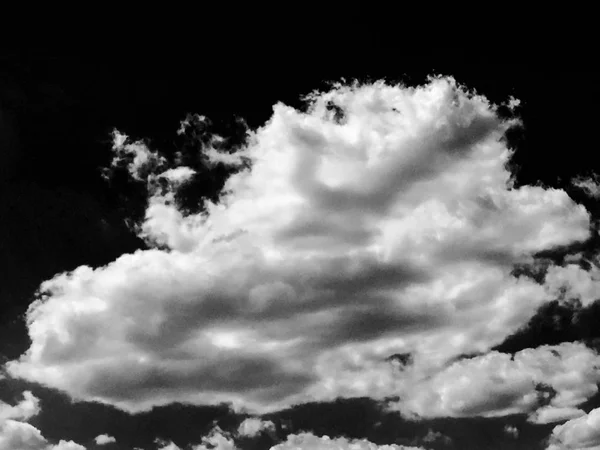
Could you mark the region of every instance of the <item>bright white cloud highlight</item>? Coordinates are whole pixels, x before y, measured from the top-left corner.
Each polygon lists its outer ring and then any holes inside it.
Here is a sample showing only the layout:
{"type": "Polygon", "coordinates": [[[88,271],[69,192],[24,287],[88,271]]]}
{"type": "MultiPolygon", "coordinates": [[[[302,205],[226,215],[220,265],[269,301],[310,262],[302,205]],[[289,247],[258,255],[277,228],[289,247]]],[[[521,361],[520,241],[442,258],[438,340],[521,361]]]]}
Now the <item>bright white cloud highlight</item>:
{"type": "Polygon", "coordinates": [[[533,253],[589,238],[589,214],[563,191],[528,185],[514,190],[506,164],[512,152],[502,137],[516,121],[502,121],[486,98],[470,94],[450,78],[436,78],[417,88],[381,83],[334,87],[328,92],[310,94],[307,113],[277,103],[267,124],[250,134],[249,144],[234,157],[225,158],[210,145],[205,156],[214,163],[239,164],[243,156],[252,166],[228,178],[222,204],[206,203],[206,213],[186,216],[171,201],[177,185],[195,175],[186,167],[168,167],[159,152],[114,132],[115,165],[125,164],[133,177],[149,184],[150,197],[140,236],[162,246],[122,256],[103,268],[81,267],[42,283],[43,296],[31,305],[26,318],[32,345],[20,359],[6,365],[11,374],[61,390],[76,399],[105,402],[133,413],[179,400],[201,404],[225,401],[262,413],[301,401],[333,399],[338,395],[384,397],[412,391],[408,408],[427,414],[507,413],[533,405],[530,379],[534,369],[524,372],[496,355],[472,363],[482,388],[494,385],[486,374],[497,365],[504,368],[511,393],[494,386],[490,395],[498,396],[496,413],[444,374],[462,368],[443,369],[450,358],[462,353],[486,350],[526,323],[539,306],[553,297],[550,290],[525,277],[516,279],[510,273],[514,263],[528,261],[533,253]],[[384,358],[399,351],[414,355],[413,378],[393,368],[384,358]],[[444,396],[418,377],[437,376],[436,380],[448,387],[450,397],[444,396]],[[331,101],[344,111],[344,119],[337,121],[327,107],[331,101]],[[156,181],[161,177],[170,180],[166,187],[156,181]],[[415,386],[429,386],[419,394],[415,386]]]}

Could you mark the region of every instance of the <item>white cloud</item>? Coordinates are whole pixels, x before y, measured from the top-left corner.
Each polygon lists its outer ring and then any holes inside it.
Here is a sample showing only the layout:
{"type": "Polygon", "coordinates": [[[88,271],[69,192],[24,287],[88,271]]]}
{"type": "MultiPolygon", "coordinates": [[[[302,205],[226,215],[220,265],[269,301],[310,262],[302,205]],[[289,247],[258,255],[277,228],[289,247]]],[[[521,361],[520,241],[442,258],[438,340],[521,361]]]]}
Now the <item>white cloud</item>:
{"type": "Polygon", "coordinates": [[[131,142],[128,135],[119,132],[118,130],[112,131],[114,156],[109,170],[105,171],[105,176],[109,176],[110,170],[125,162],[131,176],[138,181],[146,180],[149,175],[166,164],[166,159],[160,155],[155,151],[150,150],[142,141],[137,141],[131,142]]]}
{"type": "Polygon", "coordinates": [[[545,285],[552,296],[558,297],[561,293],[567,298],[575,298],[580,300],[583,306],[587,306],[600,298],[600,268],[597,261],[589,261],[591,266],[590,271],[583,269],[579,264],[568,264],[563,267],[553,266],[548,269],[545,280],[545,285]]]}
{"type": "Polygon", "coordinates": [[[45,450],[48,448],[48,444],[45,438],[43,437],[38,429],[27,423],[8,419],[1,424],[0,425],[0,450],[13,450],[17,449],[22,450],[45,450]]]}
{"type": "Polygon", "coordinates": [[[535,411],[546,403],[555,408],[572,408],[584,402],[598,391],[597,385],[600,381],[600,356],[583,344],[575,343],[564,343],[556,346],[546,346],[519,351],[511,360],[511,355],[493,352],[477,357],[456,362],[432,376],[425,377],[418,371],[418,366],[403,373],[407,388],[405,392],[401,391],[404,399],[397,407],[406,414],[427,417],[468,417],[472,416],[495,417],[523,413],[532,413],[532,422],[543,422],[559,410],[543,410],[536,415],[535,411]],[[541,398],[544,391],[535,388],[541,384],[549,385],[557,394],[551,398],[541,398]]]}
{"type": "Polygon", "coordinates": [[[25,391],[23,394],[24,399],[16,405],[12,406],[0,401],[0,423],[8,419],[21,420],[25,421],[39,413],[40,411],[39,399],[34,396],[30,391],[25,391]]]}
{"type": "Polygon", "coordinates": [[[106,434],[98,435],[95,439],[96,444],[99,445],[103,445],[116,442],[115,438],[106,434]]]}
{"type": "Polygon", "coordinates": [[[364,439],[360,440],[349,440],[343,437],[332,439],[328,436],[324,436],[320,437],[316,436],[311,433],[301,433],[299,434],[290,434],[285,442],[279,444],[272,447],[271,450],[425,450],[421,447],[416,447],[402,446],[394,444],[388,445],[378,445],[364,439]]]}
{"type": "Polygon", "coordinates": [[[50,450],[85,450],[87,449],[83,446],[78,444],[72,441],[66,441],[62,440],[57,444],[53,446],[52,446],[50,450]]]}
{"type": "Polygon", "coordinates": [[[30,424],[25,422],[35,415],[39,414],[41,410],[39,399],[34,396],[30,391],[25,391],[23,394],[24,399],[15,406],[11,406],[3,402],[0,402],[0,450],[86,450],[86,448],[71,441],[66,441],[62,440],[57,444],[51,444],[44,438],[39,430],[30,424]]]}
{"type": "Polygon", "coordinates": [[[158,440],[157,441],[158,445],[157,450],[181,450],[181,448],[174,443],[173,442],[169,442],[158,440]]]}
{"type": "Polygon", "coordinates": [[[242,422],[238,428],[238,435],[249,437],[253,437],[257,435],[263,431],[275,431],[275,424],[271,421],[264,421],[258,418],[247,418],[242,422]]]}
{"type": "MultiPolygon", "coordinates": [[[[527,186],[514,190],[506,164],[511,154],[502,136],[516,121],[502,121],[486,98],[471,95],[449,78],[436,78],[420,88],[374,84],[333,87],[331,91],[309,95],[311,106],[306,114],[278,103],[265,126],[251,133],[248,145],[240,153],[251,161],[251,167],[228,178],[222,205],[206,204],[206,213],[184,216],[171,199],[176,186],[160,189],[152,184],[160,176],[182,181],[193,175],[185,167],[167,167],[163,157],[140,142],[132,144],[115,132],[115,165],[125,161],[132,176],[153,185],[141,234],[148,242],[167,246],[124,255],[106,266],[93,269],[83,266],[42,283],[43,296],[31,305],[26,318],[32,345],[19,360],[8,363],[9,374],[64,391],[76,399],[100,401],[133,412],[177,401],[201,404],[225,401],[263,413],[306,400],[329,400],[339,395],[385,397],[410,389],[407,379],[384,360],[390,353],[409,352],[416,360],[414,371],[425,378],[443,370],[448,360],[461,353],[487,350],[526,323],[540,305],[551,299],[551,291],[529,279],[510,276],[513,263],[528,261],[535,252],[589,238],[589,213],[561,190],[527,186]],[[330,100],[345,111],[342,124],[332,120],[326,106],[330,100]]],[[[443,399],[432,402],[437,413],[462,411],[443,399]]],[[[531,401],[523,384],[524,399],[503,409],[520,409],[531,401]]],[[[418,398],[410,403],[419,411],[418,398]]]]}
{"type": "Polygon", "coordinates": [[[517,439],[519,435],[519,431],[517,427],[509,425],[506,425],[504,428],[504,432],[508,435],[516,439],[517,439]]]}
{"type": "Polygon", "coordinates": [[[209,434],[209,435],[202,438],[202,443],[197,445],[193,446],[192,450],[238,450],[234,442],[228,434],[224,432],[218,427],[213,428],[209,434]]]}
{"type": "Polygon", "coordinates": [[[600,449],[600,409],[594,409],[588,414],[584,416],[570,420],[564,424],[556,426],[553,430],[548,448],[548,450],[595,450],[600,449]]]}
{"type": "Polygon", "coordinates": [[[446,444],[451,444],[452,440],[450,437],[444,435],[443,433],[435,431],[431,429],[429,429],[427,434],[422,438],[423,442],[428,443],[438,442],[440,441],[446,444]]]}
{"type": "Polygon", "coordinates": [[[572,184],[578,188],[582,190],[589,196],[595,198],[600,198],[600,185],[598,176],[595,174],[591,177],[577,177],[572,180],[572,184]]]}

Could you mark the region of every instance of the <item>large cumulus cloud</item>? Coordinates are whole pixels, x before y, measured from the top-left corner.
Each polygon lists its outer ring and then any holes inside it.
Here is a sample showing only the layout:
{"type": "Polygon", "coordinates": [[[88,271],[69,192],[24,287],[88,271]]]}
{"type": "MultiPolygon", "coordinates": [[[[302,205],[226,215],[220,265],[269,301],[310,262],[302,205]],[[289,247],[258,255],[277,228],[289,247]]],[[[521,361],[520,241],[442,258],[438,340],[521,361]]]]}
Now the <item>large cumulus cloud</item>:
{"type": "MultiPolygon", "coordinates": [[[[228,178],[220,203],[207,202],[200,214],[184,214],[173,199],[178,188],[196,176],[192,168],[167,164],[158,151],[115,132],[115,164],[124,159],[133,178],[148,183],[150,196],[139,232],[153,248],[124,255],[102,268],[81,267],[42,283],[40,298],[31,305],[26,318],[32,344],[25,355],[7,365],[10,374],[64,391],[76,399],[104,402],[134,413],[179,400],[200,404],[225,401],[256,411],[274,410],[301,401],[331,399],[338,396],[388,397],[411,391],[411,386],[429,386],[409,370],[425,378],[445,371],[449,360],[462,353],[485,351],[524,325],[540,305],[553,298],[553,288],[510,274],[514,264],[530,262],[534,253],[584,240],[590,236],[590,214],[561,190],[528,185],[515,190],[507,164],[512,152],[503,136],[518,120],[500,118],[495,105],[457,85],[453,79],[437,77],[417,88],[379,83],[332,86],[330,91],[310,94],[306,112],[277,103],[267,124],[249,133],[247,145],[234,155],[216,150],[217,136],[203,150],[211,165],[248,166],[228,178]],[[402,372],[385,360],[391,353],[411,353],[415,367],[402,372]]],[[[515,388],[522,397],[499,401],[498,411],[510,411],[529,404],[531,370],[526,375],[496,354],[487,359],[464,364],[481,364],[481,375],[498,363],[524,383],[515,388]]],[[[482,409],[467,399],[463,408],[440,401],[426,414],[443,414],[482,409]]],[[[549,369],[558,378],[573,371],[558,361],[549,369]]],[[[570,269],[561,276],[559,268],[552,278],[563,284],[577,275],[570,269]]],[[[407,408],[419,411],[419,399],[408,398],[407,408]]],[[[586,287],[583,297],[596,291],[586,287]]],[[[566,400],[557,407],[574,405],[566,400]]]]}

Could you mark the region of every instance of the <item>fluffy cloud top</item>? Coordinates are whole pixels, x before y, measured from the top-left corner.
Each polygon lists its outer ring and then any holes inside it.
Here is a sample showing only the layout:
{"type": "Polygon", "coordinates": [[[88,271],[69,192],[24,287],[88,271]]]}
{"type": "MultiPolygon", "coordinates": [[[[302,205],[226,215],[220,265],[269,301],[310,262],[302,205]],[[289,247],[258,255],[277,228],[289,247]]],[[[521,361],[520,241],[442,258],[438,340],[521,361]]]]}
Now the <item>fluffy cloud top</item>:
{"type": "Polygon", "coordinates": [[[308,95],[309,108],[303,112],[278,103],[265,126],[249,133],[249,143],[236,154],[223,156],[210,141],[204,151],[213,164],[240,164],[245,157],[251,165],[228,178],[221,203],[206,202],[205,213],[184,215],[172,200],[178,186],[195,175],[189,167],[169,167],[158,151],[114,133],[115,165],[125,164],[133,178],[149,183],[150,198],[140,233],[155,248],[124,255],[102,268],[81,267],[42,283],[40,298],[29,307],[26,320],[32,345],[20,359],[7,364],[9,374],[64,391],[76,399],[104,402],[134,413],[176,401],[204,404],[224,401],[262,413],[307,400],[326,400],[341,396],[386,397],[409,391],[407,408],[423,414],[501,414],[528,408],[536,402],[532,380],[546,369],[557,381],[561,406],[570,405],[589,394],[571,386],[569,377],[594,378],[565,364],[562,357],[593,358],[574,346],[554,362],[543,353],[524,354],[515,364],[498,354],[446,368],[447,362],[458,354],[486,350],[523,325],[540,305],[552,298],[552,290],[528,278],[511,276],[512,265],[529,261],[533,253],[589,238],[589,213],[561,190],[526,185],[514,190],[506,165],[511,155],[503,134],[518,121],[501,119],[486,98],[468,92],[450,78],[435,78],[417,88],[382,83],[335,85],[330,91],[308,95]],[[409,371],[399,371],[385,360],[391,353],[410,353],[415,363],[409,371]],[[490,386],[494,411],[477,394],[467,390],[469,374],[475,374],[482,392],[490,386]],[[504,384],[496,387],[492,371],[498,368],[504,384]],[[422,381],[435,375],[440,385],[422,381]],[[447,375],[456,373],[463,377],[453,382],[447,375]]]}
{"type": "Polygon", "coordinates": [[[554,428],[550,440],[550,444],[547,450],[596,450],[600,449],[600,409],[594,409],[588,414],[581,417],[570,420],[567,422],[554,428]]]}
{"type": "Polygon", "coordinates": [[[116,442],[115,438],[106,434],[98,435],[95,439],[96,444],[99,445],[105,445],[107,444],[116,442]]]}
{"type": "Polygon", "coordinates": [[[288,436],[286,442],[274,446],[271,450],[364,450],[425,450],[421,447],[414,447],[400,446],[395,444],[389,445],[377,445],[364,439],[360,440],[349,440],[343,437],[332,439],[327,436],[318,437],[310,433],[302,433],[298,434],[292,434],[288,436]]]}

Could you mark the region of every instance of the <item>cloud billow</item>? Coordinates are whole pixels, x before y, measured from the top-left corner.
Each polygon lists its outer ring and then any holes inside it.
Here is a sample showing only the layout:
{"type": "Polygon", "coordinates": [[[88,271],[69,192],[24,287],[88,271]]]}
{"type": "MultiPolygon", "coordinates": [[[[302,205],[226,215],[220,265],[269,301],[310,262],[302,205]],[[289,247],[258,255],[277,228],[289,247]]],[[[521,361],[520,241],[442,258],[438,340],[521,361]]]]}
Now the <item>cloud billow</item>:
{"type": "MultiPolygon", "coordinates": [[[[247,142],[234,153],[222,152],[218,136],[203,143],[206,164],[233,168],[218,201],[206,200],[198,213],[182,210],[176,201],[177,191],[200,176],[197,169],[164,159],[158,150],[114,132],[114,165],[124,164],[133,179],[148,185],[147,208],[136,230],[150,246],[98,268],[83,266],[44,282],[26,317],[32,345],[20,359],[6,364],[10,374],[66,392],[74,399],[110,404],[133,413],[178,401],[199,404],[230,402],[237,408],[259,412],[273,411],[301,402],[364,396],[381,399],[399,395],[399,410],[422,416],[533,413],[536,407],[535,381],[542,376],[533,367],[547,351],[521,353],[517,364],[496,353],[449,367],[448,362],[464,353],[485,352],[525,325],[539,307],[554,299],[555,289],[526,276],[513,275],[515,265],[529,263],[537,252],[584,241],[590,237],[590,214],[561,190],[534,186],[513,187],[513,174],[506,168],[512,153],[504,134],[520,121],[500,118],[496,106],[446,77],[433,78],[419,88],[382,83],[333,85],[329,91],[309,94],[305,112],[278,103],[264,127],[248,131],[247,142]],[[497,365],[506,368],[507,391],[493,391],[497,401],[485,404],[485,399],[464,398],[446,375],[457,370],[464,377],[481,376],[484,389],[497,365]],[[386,358],[394,354],[411,354],[410,364],[400,370],[386,358]]],[[[559,385],[557,408],[572,408],[594,394],[591,390],[571,395],[574,387],[559,385]]],[[[595,359],[582,346],[558,348],[561,358],[595,359]]],[[[574,269],[555,266],[551,275],[555,283],[567,283],[577,275],[574,269]]],[[[556,378],[575,369],[555,361],[547,368],[556,378]]],[[[581,295],[593,295],[595,278],[588,276],[590,284],[581,295]]]]}

